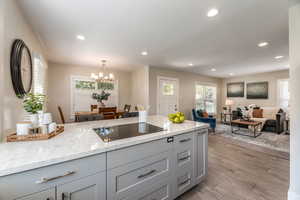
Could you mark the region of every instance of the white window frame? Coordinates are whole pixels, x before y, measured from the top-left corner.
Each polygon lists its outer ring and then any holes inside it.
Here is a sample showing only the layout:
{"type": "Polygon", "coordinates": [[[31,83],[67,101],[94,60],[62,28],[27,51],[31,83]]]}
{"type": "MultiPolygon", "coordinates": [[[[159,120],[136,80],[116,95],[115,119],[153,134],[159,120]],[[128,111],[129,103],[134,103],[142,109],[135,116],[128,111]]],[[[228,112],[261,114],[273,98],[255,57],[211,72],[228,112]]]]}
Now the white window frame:
{"type": "MultiPolygon", "coordinates": [[[[75,119],[74,102],[74,88],[75,88],[74,84],[76,80],[87,81],[94,81],[91,77],[87,76],[79,76],[71,75],[70,78],[70,85],[71,91],[70,106],[70,119],[73,120],[75,119]]],[[[116,105],[118,108],[119,104],[119,95],[118,80],[115,80],[114,89],[115,91],[116,89],[116,105]]],[[[94,90],[97,91],[99,90],[94,90]]]]}
{"type": "Polygon", "coordinates": [[[215,107],[215,113],[209,113],[207,114],[217,115],[218,101],[218,85],[214,83],[206,82],[202,82],[196,81],[195,84],[194,90],[195,94],[194,99],[194,107],[196,108],[197,101],[196,100],[196,87],[197,85],[208,86],[215,87],[216,89],[215,107]]]}
{"type": "Polygon", "coordinates": [[[41,55],[37,53],[33,52],[33,60],[32,58],[33,63],[33,67],[32,92],[35,94],[42,94],[46,95],[47,91],[47,69],[48,67],[45,61],[41,55]],[[36,61],[37,59],[39,63],[40,62],[39,66],[36,66],[36,61]],[[41,90],[43,91],[38,91],[37,87],[41,87],[41,90]],[[35,75],[38,74],[38,77],[35,75]],[[36,68],[39,67],[39,69],[36,68]],[[42,75],[41,73],[42,71],[42,75]],[[37,79],[38,78],[38,81],[37,79]]]}
{"type": "MultiPolygon", "coordinates": [[[[288,79],[278,79],[277,82],[277,107],[279,107],[280,109],[281,105],[281,97],[280,92],[281,94],[280,89],[280,82],[283,81],[288,81],[288,86],[290,89],[290,79],[286,78],[288,79]]],[[[288,100],[289,102],[290,105],[290,95],[288,100]]],[[[285,108],[283,109],[289,109],[287,108],[289,107],[285,108]]]]}

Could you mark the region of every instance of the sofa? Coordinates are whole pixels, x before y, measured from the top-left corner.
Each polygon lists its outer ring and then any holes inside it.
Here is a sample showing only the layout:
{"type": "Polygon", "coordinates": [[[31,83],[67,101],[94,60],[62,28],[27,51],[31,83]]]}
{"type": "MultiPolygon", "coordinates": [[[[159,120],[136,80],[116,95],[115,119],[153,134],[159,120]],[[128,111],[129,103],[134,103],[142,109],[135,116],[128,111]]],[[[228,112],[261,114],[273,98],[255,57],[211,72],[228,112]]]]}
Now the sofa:
{"type": "MultiPolygon", "coordinates": [[[[273,132],[279,134],[283,132],[284,132],[284,126],[286,118],[286,114],[282,109],[274,107],[256,107],[252,109],[248,109],[247,114],[248,112],[248,116],[251,120],[258,121],[259,121],[263,123],[263,127],[262,131],[273,132]],[[256,112],[256,116],[252,114],[256,112]],[[257,113],[261,113],[258,116],[257,113]]],[[[236,108],[238,109],[232,112],[233,116],[232,118],[233,120],[237,119],[241,119],[245,116],[244,115],[243,109],[239,108],[236,108]]]]}
{"type": "Polygon", "coordinates": [[[211,116],[207,117],[203,117],[202,114],[203,111],[194,109],[192,110],[193,120],[195,121],[204,123],[208,123],[213,132],[215,132],[216,124],[216,118],[214,118],[211,116]]]}

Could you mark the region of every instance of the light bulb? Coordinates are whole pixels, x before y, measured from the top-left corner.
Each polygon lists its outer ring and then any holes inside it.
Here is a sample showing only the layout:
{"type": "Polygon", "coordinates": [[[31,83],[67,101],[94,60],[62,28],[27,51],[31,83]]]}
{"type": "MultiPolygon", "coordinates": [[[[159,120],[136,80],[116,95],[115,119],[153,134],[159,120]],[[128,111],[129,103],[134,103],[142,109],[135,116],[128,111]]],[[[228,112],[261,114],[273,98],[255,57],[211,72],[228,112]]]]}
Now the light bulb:
{"type": "Polygon", "coordinates": [[[114,79],[114,75],[111,73],[110,72],[109,77],[110,79],[114,79]]]}
{"type": "Polygon", "coordinates": [[[104,74],[101,72],[99,72],[99,77],[102,78],[103,78],[104,74]]]}

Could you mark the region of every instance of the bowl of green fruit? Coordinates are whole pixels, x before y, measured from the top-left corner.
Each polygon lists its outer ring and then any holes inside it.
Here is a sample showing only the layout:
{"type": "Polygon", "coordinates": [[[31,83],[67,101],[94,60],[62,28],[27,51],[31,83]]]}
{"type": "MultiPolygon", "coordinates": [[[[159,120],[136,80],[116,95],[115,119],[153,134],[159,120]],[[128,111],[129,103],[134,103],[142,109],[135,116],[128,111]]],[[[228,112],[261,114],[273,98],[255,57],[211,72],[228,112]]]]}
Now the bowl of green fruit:
{"type": "Polygon", "coordinates": [[[174,123],[183,123],[185,120],[185,115],[181,112],[176,112],[178,113],[173,113],[168,115],[170,121],[174,123]]]}

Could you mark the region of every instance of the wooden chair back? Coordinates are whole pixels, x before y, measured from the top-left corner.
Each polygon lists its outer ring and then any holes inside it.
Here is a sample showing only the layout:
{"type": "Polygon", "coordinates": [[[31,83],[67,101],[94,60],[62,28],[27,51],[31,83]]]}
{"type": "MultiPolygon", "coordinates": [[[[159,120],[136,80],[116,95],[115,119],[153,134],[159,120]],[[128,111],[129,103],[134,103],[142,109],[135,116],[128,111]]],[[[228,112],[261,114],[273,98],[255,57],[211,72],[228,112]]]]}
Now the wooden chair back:
{"type": "Polygon", "coordinates": [[[130,112],[131,106],[132,105],[125,104],[124,108],[124,112],[130,112]]]}
{"type": "Polygon", "coordinates": [[[97,109],[98,109],[98,105],[91,105],[90,109],[91,107],[91,112],[92,112],[97,109]]]}
{"type": "Polygon", "coordinates": [[[99,109],[99,113],[102,114],[103,114],[104,119],[114,119],[118,116],[116,115],[117,109],[117,107],[100,107],[99,109]]]}
{"type": "Polygon", "coordinates": [[[59,114],[63,125],[64,123],[65,125],[65,120],[63,112],[61,107],[59,105],[58,108],[59,114]]]}

